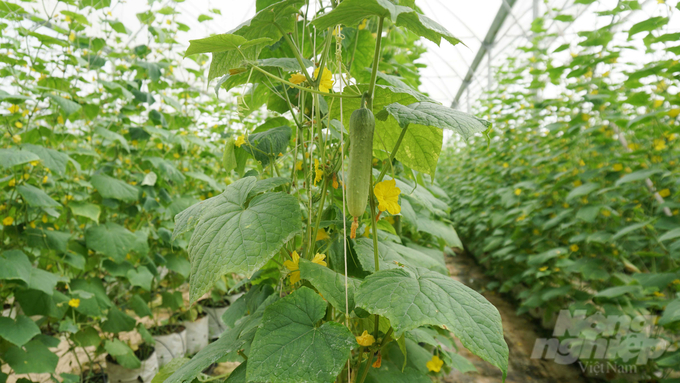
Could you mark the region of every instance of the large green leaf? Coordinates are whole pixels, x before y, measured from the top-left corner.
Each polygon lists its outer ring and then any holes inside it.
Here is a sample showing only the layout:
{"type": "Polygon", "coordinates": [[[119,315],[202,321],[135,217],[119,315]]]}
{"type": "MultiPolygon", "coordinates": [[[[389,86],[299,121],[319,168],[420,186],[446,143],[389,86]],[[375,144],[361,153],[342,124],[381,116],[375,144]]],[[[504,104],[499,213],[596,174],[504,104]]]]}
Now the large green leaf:
{"type": "MultiPolygon", "coordinates": [[[[305,4],[305,0],[284,0],[271,5],[263,9],[250,19],[228,33],[242,36],[247,40],[252,40],[264,38],[269,38],[273,41],[278,41],[282,36],[281,31],[292,31],[296,21],[296,17],[300,7],[305,4]]],[[[256,60],[262,48],[262,44],[258,44],[238,51],[234,50],[214,53],[209,72],[209,81],[217,77],[225,75],[233,68],[240,67],[245,57],[248,60],[256,60]]]]}
{"type": "Polygon", "coordinates": [[[132,202],[138,199],[139,192],[137,188],[128,184],[123,181],[119,180],[103,174],[96,174],[91,177],[90,182],[97,190],[102,197],[116,199],[126,202],[132,202]]]}
{"type": "Polygon", "coordinates": [[[396,23],[400,14],[414,12],[413,8],[397,5],[388,0],[346,0],[341,3],[333,10],[313,20],[312,23],[319,29],[326,29],[341,24],[352,27],[356,26],[364,19],[373,16],[389,18],[396,23]]]}
{"type": "Polygon", "coordinates": [[[658,322],[659,325],[664,326],[675,322],[680,321],[680,298],[676,298],[667,305],[661,317],[658,322]]]}
{"type": "Polygon", "coordinates": [[[266,309],[270,305],[277,301],[278,296],[275,294],[270,296],[250,315],[245,316],[236,323],[234,327],[222,334],[218,340],[210,344],[194,356],[191,359],[168,378],[164,383],[182,383],[191,381],[206,368],[219,359],[226,355],[237,351],[249,342],[251,333],[257,328],[260,323],[266,309]]]}
{"type": "Polygon", "coordinates": [[[134,248],[137,239],[135,235],[124,227],[108,221],[107,223],[91,227],[86,230],[85,236],[87,247],[93,250],[112,258],[115,262],[121,262],[125,260],[127,254],[134,248]]]}
{"type": "Polygon", "coordinates": [[[452,331],[466,348],[483,359],[500,368],[505,378],[507,374],[508,358],[508,347],[504,340],[501,318],[496,308],[478,293],[459,282],[448,277],[423,268],[416,268],[411,271],[403,269],[382,270],[366,278],[357,291],[355,298],[358,306],[373,314],[381,315],[389,319],[394,329],[395,336],[399,337],[403,332],[425,325],[434,325],[452,331]]]}
{"type": "Polygon", "coordinates": [[[58,174],[63,175],[66,171],[66,166],[69,161],[73,161],[68,154],[49,148],[37,145],[26,144],[23,145],[23,149],[27,150],[39,156],[42,161],[43,166],[58,174]]]}
{"type": "Polygon", "coordinates": [[[488,121],[479,118],[473,115],[434,103],[428,102],[419,102],[408,105],[404,105],[400,103],[393,103],[386,106],[384,111],[379,112],[376,118],[383,120],[387,118],[387,114],[392,115],[402,127],[412,124],[434,127],[451,130],[461,135],[466,139],[475,134],[487,131],[491,125],[488,121]]]}
{"type": "Polygon", "coordinates": [[[460,40],[454,36],[442,26],[431,19],[423,15],[418,13],[412,8],[406,6],[396,5],[392,2],[388,0],[345,0],[333,10],[314,20],[311,22],[319,29],[325,29],[340,24],[353,27],[366,18],[373,16],[389,18],[395,23],[408,29],[420,36],[422,36],[439,45],[442,37],[454,45],[460,43],[460,40]]]}
{"type": "Polygon", "coordinates": [[[24,233],[29,246],[39,248],[49,249],[58,251],[60,253],[68,253],[68,242],[71,237],[71,233],[62,231],[51,230],[47,230],[43,228],[27,228],[24,233]]]}
{"type": "Polygon", "coordinates": [[[354,309],[355,305],[354,298],[354,293],[360,282],[361,281],[348,277],[347,280],[347,290],[345,287],[345,276],[326,267],[301,258],[299,264],[301,278],[307,280],[339,311],[344,312],[347,300],[347,306],[350,312],[354,309]],[[347,299],[344,298],[347,292],[347,299]]]}
{"type": "Polygon", "coordinates": [[[47,346],[37,339],[29,342],[22,348],[13,345],[7,350],[3,356],[4,361],[13,369],[15,374],[44,373],[53,373],[59,361],[59,357],[50,351],[47,346]]]}
{"type": "Polygon", "coordinates": [[[81,109],[81,105],[75,102],[65,98],[56,95],[48,94],[47,96],[60,107],[61,111],[64,116],[68,116],[76,112],[81,109]]]}
{"type": "Polygon", "coordinates": [[[190,45],[184,55],[185,57],[190,55],[202,53],[210,53],[223,52],[232,50],[236,50],[240,48],[244,49],[251,46],[268,43],[272,41],[272,39],[265,37],[252,40],[248,40],[243,36],[226,33],[228,34],[220,34],[211,36],[206,38],[189,41],[190,45]]]}
{"type": "Polygon", "coordinates": [[[99,205],[94,204],[86,202],[71,202],[67,205],[75,216],[80,216],[88,218],[95,222],[99,222],[99,216],[101,212],[101,209],[99,205]]]}
{"type": "Polygon", "coordinates": [[[152,163],[154,167],[158,170],[163,177],[175,183],[180,184],[185,181],[185,176],[177,169],[173,163],[162,158],[158,157],[144,157],[144,160],[152,163]]]}
{"type": "Polygon", "coordinates": [[[247,373],[248,380],[253,381],[280,383],[321,382],[333,382],[350,356],[352,348],[357,346],[355,338],[344,325],[334,322],[326,322],[317,328],[317,323],[324,317],[327,305],[321,297],[309,288],[303,287],[268,307],[265,311],[261,325],[256,333],[248,360],[247,373]]]}
{"type": "Polygon", "coordinates": [[[269,193],[261,194],[248,201],[247,196],[256,184],[256,177],[246,177],[228,186],[224,193],[189,208],[176,216],[176,233],[187,230],[189,224],[195,224],[188,248],[192,269],[190,280],[191,301],[195,300],[211,289],[213,283],[226,273],[241,273],[250,276],[267,262],[285,243],[302,230],[300,209],[296,198],[284,193],[269,193]]]}
{"type": "Polygon", "coordinates": [[[7,317],[0,317],[0,336],[14,345],[21,347],[29,341],[36,335],[40,334],[40,330],[33,320],[23,315],[19,315],[14,319],[7,317]]]}
{"type": "Polygon", "coordinates": [[[27,284],[30,282],[32,266],[27,256],[20,250],[9,250],[1,253],[0,256],[0,263],[4,266],[0,268],[0,280],[7,280],[22,281],[27,284]]]}
{"type": "Polygon", "coordinates": [[[281,126],[259,133],[251,134],[248,138],[249,143],[241,147],[248,152],[258,161],[262,162],[263,167],[267,166],[272,159],[276,159],[280,153],[285,153],[289,143],[292,132],[290,126],[281,126]]]}
{"type": "Polygon", "coordinates": [[[17,192],[22,196],[24,200],[29,206],[36,207],[57,207],[62,205],[54,200],[47,194],[42,190],[38,188],[28,184],[24,184],[17,187],[17,192]]]}
{"type": "MultiPolygon", "coordinates": [[[[403,265],[426,268],[443,274],[447,274],[447,270],[445,266],[437,262],[430,257],[414,249],[406,247],[396,243],[379,241],[378,243],[379,255],[379,265],[381,270],[399,268],[403,265]]],[[[373,241],[367,238],[357,238],[354,248],[364,271],[375,272],[374,251],[373,241]]]]}
{"type": "Polygon", "coordinates": [[[14,166],[40,160],[39,156],[31,152],[24,150],[18,150],[10,148],[11,149],[0,149],[0,164],[3,168],[8,169],[14,166]]]}
{"type": "Polygon", "coordinates": [[[136,357],[133,350],[129,346],[118,339],[113,339],[112,341],[106,340],[104,344],[104,350],[115,359],[117,363],[126,368],[130,369],[134,369],[139,368],[141,364],[140,360],[136,357]]]}
{"type": "Polygon", "coordinates": [[[112,131],[103,126],[99,126],[95,128],[95,133],[100,136],[108,140],[113,141],[118,141],[124,149],[128,152],[130,152],[130,148],[128,143],[124,136],[118,133],[112,131]]]}
{"type": "Polygon", "coordinates": [[[135,327],[136,322],[135,319],[129,316],[116,307],[114,305],[109,311],[107,315],[106,319],[101,325],[101,329],[106,332],[113,333],[115,334],[121,332],[132,331],[135,327]]]}

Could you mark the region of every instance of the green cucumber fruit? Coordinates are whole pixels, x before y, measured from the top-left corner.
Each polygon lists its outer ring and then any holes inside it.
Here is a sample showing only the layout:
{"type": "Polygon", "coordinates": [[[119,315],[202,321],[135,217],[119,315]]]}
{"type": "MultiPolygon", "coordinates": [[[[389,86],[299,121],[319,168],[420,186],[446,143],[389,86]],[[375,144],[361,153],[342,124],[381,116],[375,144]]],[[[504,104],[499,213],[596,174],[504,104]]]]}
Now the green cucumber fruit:
{"type": "Polygon", "coordinates": [[[358,218],[362,216],[366,209],[370,186],[372,166],[372,158],[373,140],[375,121],[373,113],[369,109],[361,107],[353,112],[350,119],[350,127],[349,131],[350,137],[349,162],[347,185],[347,196],[349,213],[354,217],[358,218]]]}

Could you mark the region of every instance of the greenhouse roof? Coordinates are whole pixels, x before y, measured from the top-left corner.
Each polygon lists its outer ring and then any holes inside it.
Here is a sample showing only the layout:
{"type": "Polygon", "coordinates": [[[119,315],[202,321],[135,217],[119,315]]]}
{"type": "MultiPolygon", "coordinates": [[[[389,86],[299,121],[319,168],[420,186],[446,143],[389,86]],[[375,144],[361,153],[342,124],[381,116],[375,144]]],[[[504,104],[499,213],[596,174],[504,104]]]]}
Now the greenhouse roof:
{"type": "MultiPolygon", "coordinates": [[[[443,40],[440,48],[435,49],[434,43],[423,39],[424,44],[429,48],[419,61],[427,67],[421,71],[422,91],[444,104],[468,110],[493,81],[491,68],[501,65],[508,56],[522,54],[517,48],[528,44],[532,34],[532,20],[546,14],[552,18],[557,15],[563,15],[562,21],[553,21],[544,26],[554,37],[547,48],[549,53],[565,43],[573,47],[582,39],[576,34],[582,30],[603,26],[604,19],[596,14],[613,8],[619,3],[615,0],[488,0],[480,1],[458,0],[416,0],[417,4],[423,13],[448,29],[464,43],[453,46],[443,40]]],[[[188,46],[188,40],[201,38],[207,35],[228,32],[250,18],[255,14],[255,1],[227,1],[195,0],[184,2],[149,0],[158,9],[168,6],[174,7],[176,20],[191,27],[188,32],[180,35],[179,43],[183,46],[188,46]]],[[[626,42],[627,30],[635,23],[657,15],[671,18],[665,28],[666,33],[680,31],[680,19],[673,10],[675,0],[640,0],[641,12],[631,12],[618,28],[618,43],[626,42]]],[[[115,3],[112,8],[112,15],[134,31],[129,42],[143,43],[142,25],[135,15],[148,9],[148,2],[133,1],[115,3]]],[[[569,59],[570,48],[555,55],[569,59]]],[[[36,9],[36,13],[44,13],[42,9],[36,9]]],[[[44,3],[57,3],[51,0],[44,3]]]]}

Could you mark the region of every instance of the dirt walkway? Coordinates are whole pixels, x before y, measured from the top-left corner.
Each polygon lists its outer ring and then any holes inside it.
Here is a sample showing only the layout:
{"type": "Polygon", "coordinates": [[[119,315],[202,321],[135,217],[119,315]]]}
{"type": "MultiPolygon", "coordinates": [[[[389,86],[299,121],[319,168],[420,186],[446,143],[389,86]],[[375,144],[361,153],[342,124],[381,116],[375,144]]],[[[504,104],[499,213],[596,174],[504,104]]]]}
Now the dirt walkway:
{"type": "MultiPolygon", "coordinates": [[[[549,360],[539,360],[530,358],[536,338],[543,337],[536,331],[537,325],[525,317],[516,315],[516,307],[494,292],[481,292],[499,311],[503,322],[504,336],[510,352],[508,377],[505,382],[516,383],[538,382],[543,383],[584,383],[588,381],[582,375],[578,367],[561,365],[549,360]]],[[[484,274],[482,268],[466,253],[455,256],[446,256],[446,264],[453,278],[478,291],[490,281],[484,274]]],[[[468,352],[462,345],[458,344],[460,354],[472,362],[477,369],[477,373],[471,372],[463,374],[456,370],[442,380],[447,383],[501,383],[501,373],[497,368],[468,352]]]]}

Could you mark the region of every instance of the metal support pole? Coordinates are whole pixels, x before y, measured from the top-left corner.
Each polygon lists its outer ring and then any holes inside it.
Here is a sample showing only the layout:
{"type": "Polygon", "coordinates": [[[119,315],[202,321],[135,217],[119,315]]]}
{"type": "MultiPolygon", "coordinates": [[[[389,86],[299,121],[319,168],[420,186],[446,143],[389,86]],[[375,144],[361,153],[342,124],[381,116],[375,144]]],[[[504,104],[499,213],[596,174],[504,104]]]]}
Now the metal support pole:
{"type": "Polygon", "coordinates": [[[492,76],[493,78],[492,72],[492,68],[491,64],[492,58],[492,46],[487,47],[487,58],[488,74],[487,72],[488,80],[488,91],[490,92],[492,89],[492,76]]]}
{"type": "Polygon", "coordinates": [[[470,91],[469,87],[467,88],[466,89],[467,107],[467,113],[471,113],[471,104],[470,91]]]}

